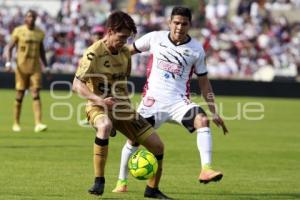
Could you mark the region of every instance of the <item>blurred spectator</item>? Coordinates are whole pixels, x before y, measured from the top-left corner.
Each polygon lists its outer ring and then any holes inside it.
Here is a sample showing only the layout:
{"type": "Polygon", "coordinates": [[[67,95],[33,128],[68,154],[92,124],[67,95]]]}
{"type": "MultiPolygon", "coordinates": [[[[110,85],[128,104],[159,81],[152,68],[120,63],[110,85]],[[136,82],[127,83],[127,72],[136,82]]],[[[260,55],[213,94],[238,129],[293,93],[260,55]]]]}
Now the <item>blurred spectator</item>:
{"type": "Polygon", "coordinates": [[[0,67],[4,67],[5,63],[4,56],[4,51],[6,43],[5,38],[4,31],[0,29],[0,67]]]}
{"type": "Polygon", "coordinates": [[[89,45],[92,43],[93,43],[103,38],[103,37],[105,33],[105,27],[100,25],[93,27],[91,31],[91,41],[89,45]]]}
{"type": "MultiPolygon", "coordinates": [[[[254,74],[258,74],[261,68],[268,69],[272,67],[275,75],[281,75],[295,77],[300,69],[300,28],[299,21],[290,23],[285,16],[273,16],[272,11],[278,9],[292,9],[299,8],[300,0],[240,0],[237,5],[236,14],[229,17],[230,0],[201,0],[194,11],[195,17],[193,22],[194,28],[191,32],[202,41],[207,54],[207,64],[210,75],[219,78],[234,78],[253,79],[254,74]]],[[[106,17],[111,8],[116,8],[116,0],[96,0],[90,1],[84,0],[62,1],[62,8],[55,19],[43,11],[39,11],[40,19],[36,24],[46,30],[45,45],[47,56],[55,72],[74,72],[84,49],[93,42],[102,37],[106,17]]],[[[168,29],[166,15],[170,7],[164,7],[161,0],[128,0],[128,11],[134,19],[138,28],[138,37],[150,31],[168,29]]],[[[3,47],[9,40],[9,34],[14,27],[22,23],[23,12],[22,8],[8,8],[0,7],[0,67],[2,61],[3,47]]],[[[132,57],[132,75],[145,76],[147,64],[152,55],[146,54],[139,54],[132,57]]],[[[264,80],[269,80],[271,76],[264,80]]]]}

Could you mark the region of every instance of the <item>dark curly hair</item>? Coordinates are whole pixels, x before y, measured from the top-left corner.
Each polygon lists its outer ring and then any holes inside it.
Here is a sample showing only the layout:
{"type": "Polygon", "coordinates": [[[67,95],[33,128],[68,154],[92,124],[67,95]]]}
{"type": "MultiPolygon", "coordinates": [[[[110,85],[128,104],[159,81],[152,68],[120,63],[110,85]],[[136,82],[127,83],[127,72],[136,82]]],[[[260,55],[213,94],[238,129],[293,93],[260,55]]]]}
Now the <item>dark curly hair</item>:
{"type": "Polygon", "coordinates": [[[133,20],[128,14],[121,11],[113,11],[108,18],[106,23],[106,27],[111,29],[114,31],[119,32],[124,28],[129,30],[134,34],[138,33],[137,32],[136,26],[133,20]]]}
{"type": "Polygon", "coordinates": [[[37,16],[37,12],[35,10],[31,9],[30,9],[24,14],[27,15],[28,15],[30,12],[35,19],[37,16]]]}

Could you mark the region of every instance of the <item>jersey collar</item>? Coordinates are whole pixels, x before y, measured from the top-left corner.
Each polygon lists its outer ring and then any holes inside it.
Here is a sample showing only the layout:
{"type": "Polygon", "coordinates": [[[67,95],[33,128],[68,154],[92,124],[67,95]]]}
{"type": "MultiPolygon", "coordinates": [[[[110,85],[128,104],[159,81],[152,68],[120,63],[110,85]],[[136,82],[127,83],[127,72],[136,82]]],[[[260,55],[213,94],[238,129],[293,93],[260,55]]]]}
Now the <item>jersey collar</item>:
{"type": "Polygon", "coordinates": [[[187,34],[188,38],[184,43],[177,44],[172,41],[170,36],[170,32],[169,31],[168,38],[169,40],[174,46],[178,46],[183,45],[190,42],[191,41],[191,37],[188,35],[187,34]]]}

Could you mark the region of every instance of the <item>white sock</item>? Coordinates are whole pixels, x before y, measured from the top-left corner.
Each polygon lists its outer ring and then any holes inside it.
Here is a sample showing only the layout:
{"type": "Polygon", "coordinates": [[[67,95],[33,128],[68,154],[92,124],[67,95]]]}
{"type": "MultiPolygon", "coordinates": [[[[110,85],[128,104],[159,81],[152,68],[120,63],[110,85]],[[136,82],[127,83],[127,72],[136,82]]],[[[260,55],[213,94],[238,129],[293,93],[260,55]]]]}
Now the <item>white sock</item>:
{"type": "Polygon", "coordinates": [[[197,146],[200,153],[200,156],[202,168],[207,165],[210,166],[212,161],[212,141],[211,132],[209,127],[205,127],[197,129],[197,146]]]}
{"type": "Polygon", "coordinates": [[[121,156],[120,168],[119,175],[119,179],[121,179],[123,180],[128,178],[128,162],[130,157],[138,148],[138,146],[133,146],[126,142],[127,143],[123,146],[121,156]]]}

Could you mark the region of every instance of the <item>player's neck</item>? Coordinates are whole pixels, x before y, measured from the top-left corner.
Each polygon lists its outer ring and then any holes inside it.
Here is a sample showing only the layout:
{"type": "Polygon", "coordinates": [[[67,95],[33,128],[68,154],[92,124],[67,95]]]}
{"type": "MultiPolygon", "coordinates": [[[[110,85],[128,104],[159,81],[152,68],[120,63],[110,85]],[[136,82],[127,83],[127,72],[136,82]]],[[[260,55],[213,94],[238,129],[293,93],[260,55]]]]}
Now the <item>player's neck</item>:
{"type": "Polygon", "coordinates": [[[115,46],[111,45],[110,41],[106,38],[104,38],[104,41],[103,39],[105,46],[106,44],[107,49],[109,50],[111,54],[118,54],[119,50],[114,47],[115,46]]]}
{"type": "Polygon", "coordinates": [[[36,25],[27,25],[29,24],[26,25],[29,30],[34,30],[35,26],[36,25]]]}
{"type": "Polygon", "coordinates": [[[173,43],[177,45],[183,44],[184,43],[188,41],[189,40],[189,36],[187,35],[183,38],[178,39],[180,38],[177,39],[173,37],[172,36],[171,34],[170,37],[170,38],[172,42],[173,43]]]}

